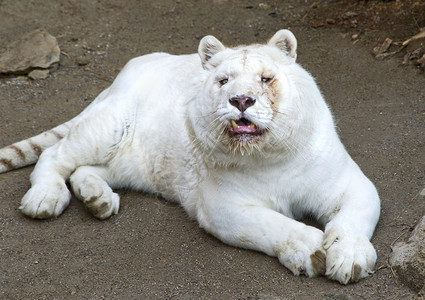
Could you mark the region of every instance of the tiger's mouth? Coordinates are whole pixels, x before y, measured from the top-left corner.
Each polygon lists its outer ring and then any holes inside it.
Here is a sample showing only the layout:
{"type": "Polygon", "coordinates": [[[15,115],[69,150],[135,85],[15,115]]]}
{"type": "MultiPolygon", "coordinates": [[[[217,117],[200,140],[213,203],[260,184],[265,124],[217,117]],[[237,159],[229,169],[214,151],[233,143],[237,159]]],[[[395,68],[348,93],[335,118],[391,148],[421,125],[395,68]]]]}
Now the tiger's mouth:
{"type": "Polygon", "coordinates": [[[247,137],[247,138],[255,136],[259,136],[264,134],[264,130],[258,128],[256,124],[245,118],[240,118],[242,119],[234,120],[230,120],[229,133],[231,137],[247,137]]]}

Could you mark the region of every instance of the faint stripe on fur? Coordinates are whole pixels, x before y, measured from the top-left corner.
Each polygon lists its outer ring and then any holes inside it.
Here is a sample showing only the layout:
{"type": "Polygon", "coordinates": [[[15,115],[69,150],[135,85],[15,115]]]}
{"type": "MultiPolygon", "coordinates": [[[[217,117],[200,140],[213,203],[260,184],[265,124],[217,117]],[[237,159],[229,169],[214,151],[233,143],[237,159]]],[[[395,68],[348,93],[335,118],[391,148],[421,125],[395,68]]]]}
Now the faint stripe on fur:
{"type": "Polygon", "coordinates": [[[58,139],[59,139],[59,140],[63,138],[63,136],[57,132],[53,130],[49,130],[48,132],[52,134],[58,139]]]}
{"type": "Polygon", "coordinates": [[[39,156],[41,156],[39,155],[43,152],[42,151],[41,147],[35,144],[30,141],[29,140],[29,145],[30,145],[32,149],[38,157],[39,156]]]}
{"type": "Polygon", "coordinates": [[[1,164],[6,168],[6,172],[7,171],[14,169],[14,167],[13,163],[9,160],[3,158],[1,159],[0,160],[0,164],[1,164]]]}
{"type": "Polygon", "coordinates": [[[25,157],[26,159],[24,152],[18,147],[14,145],[10,145],[9,148],[13,150],[22,161],[25,161],[25,157]]]}

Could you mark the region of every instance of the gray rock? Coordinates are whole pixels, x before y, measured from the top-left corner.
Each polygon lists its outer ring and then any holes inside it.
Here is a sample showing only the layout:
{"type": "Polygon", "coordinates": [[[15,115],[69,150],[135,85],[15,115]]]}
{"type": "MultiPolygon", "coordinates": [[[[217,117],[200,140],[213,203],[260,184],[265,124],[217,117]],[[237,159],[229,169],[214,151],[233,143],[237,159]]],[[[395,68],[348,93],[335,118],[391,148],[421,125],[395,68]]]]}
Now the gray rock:
{"type": "Polygon", "coordinates": [[[392,248],[393,251],[390,256],[390,263],[400,280],[417,292],[421,293],[425,292],[425,216],[423,216],[417,226],[416,226],[407,242],[400,242],[395,244],[392,248]]]}
{"type": "Polygon", "coordinates": [[[89,64],[90,63],[90,59],[89,57],[85,55],[80,55],[82,56],[77,57],[76,62],[79,66],[84,66],[89,64]]]}
{"type": "Polygon", "coordinates": [[[49,70],[43,70],[38,69],[31,71],[28,75],[28,77],[34,80],[45,79],[49,74],[49,70]]]}
{"type": "Polygon", "coordinates": [[[11,74],[26,74],[35,68],[48,68],[54,63],[59,62],[60,56],[60,50],[56,38],[51,35],[47,32],[41,29],[38,29],[23,36],[18,40],[11,43],[4,48],[0,50],[0,73],[11,74]]]}

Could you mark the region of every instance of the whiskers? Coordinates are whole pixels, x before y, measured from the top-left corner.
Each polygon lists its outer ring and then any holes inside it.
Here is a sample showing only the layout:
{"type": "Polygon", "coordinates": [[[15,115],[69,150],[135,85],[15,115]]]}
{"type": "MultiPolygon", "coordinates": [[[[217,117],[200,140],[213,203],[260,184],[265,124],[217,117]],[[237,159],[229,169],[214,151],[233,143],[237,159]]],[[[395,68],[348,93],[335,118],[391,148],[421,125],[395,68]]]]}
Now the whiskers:
{"type": "Polygon", "coordinates": [[[267,126],[267,130],[270,136],[266,148],[271,150],[285,148],[281,155],[300,156],[306,161],[310,159],[305,153],[310,153],[307,151],[303,151],[306,147],[310,147],[311,136],[312,136],[314,129],[309,122],[303,121],[301,114],[295,108],[292,112],[288,111],[283,112],[279,111],[275,111],[275,117],[271,119],[267,126]]]}
{"type": "Polygon", "coordinates": [[[223,108],[218,109],[200,114],[191,118],[194,132],[190,146],[196,151],[202,151],[202,155],[207,157],[216,156],[244,156],[255,155],[279,158],[300,156],[305,160],[311,159],[305,153],[304,149],[309,146],[313,129],[311,125],[303,120],[304,116],[300,114],[299,107],[295,107],[282,111],[253,111],[244,115],[251,121],[262,131],[260,134],[231,134],[227,120],[235,119],[234,113],[223,108]]]}
{"type": "Polygon", "coordinates": [[[261,145],[260,147],[261,141],[259,140],[263,140],[263,137],[257,136],[253,137],[245,138],[231,138],[229,139],[229,143],[230,149],[233,155],[237,155],[248,156],[253,154],[254,153],[261,153],[261,145]]]}
{"type": "Polygon", "coordinates": [[[225,120],[235,119],[235,115],[230,112],[225,112],[221,113],[217,110],[203,115],[202,117],[198,115],[193,120],[193,124],[196,135],[192,138],[191,147],[199,151],[203,151],[203,156],[211,157],[216,154],[221,156],[250,155],[255,152],[259,152],[261,149],[260,142],[265,138],[261,135],[257,135],[243,134],[235,136],[231,136],[229,133],[229,128],[230,124],[225,120]],[[211,122],[207,120],[211,118],[211,122]]]}
{"type": "Polygon", "coordinates": [[[213,111],[204,113],[206,114],[201,114],[193,116],[192,117],[196,119],[202,119],[210,117],[216,114],[217,114],[217,110],[213,111]]]}
{"type": "Polygon", "coordinates": [[[226,133],[226,128],[220,120],[221,116],[217,114],[217,110],[206,114],[202,116],[196,116],[193,126],[197,128],[193,128],[195,136],[192,137],[191,141],[191,145],[192,149],[203,151],[203,155],[211,156],[213,152],[217,151],[217,148],[222,147],[222,142],[226,133]],[[213,116],[215,117],[209,122],[202,122],[207,118],[213,116]],[[204,151],[208,151],[207,153],[204,151]]]}

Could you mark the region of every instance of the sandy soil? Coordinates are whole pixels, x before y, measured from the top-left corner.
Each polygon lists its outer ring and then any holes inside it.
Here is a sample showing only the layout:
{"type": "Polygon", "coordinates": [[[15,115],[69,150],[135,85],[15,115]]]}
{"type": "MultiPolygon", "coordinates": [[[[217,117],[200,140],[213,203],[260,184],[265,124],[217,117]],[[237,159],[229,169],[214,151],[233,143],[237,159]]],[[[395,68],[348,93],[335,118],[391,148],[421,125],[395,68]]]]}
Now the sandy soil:
{"type": "Polygon", "coordinates": [[[314,75],[334,113],[341,137],[349,152],[376,185],[382,198],[382,215],[373,240],[379,256],[375,275],[358,283],[342,286],[323,277],[310,279],[291,275],[277,260],[263,254],[227,246],[199,229],[196,223],[189,220],[181,208],[149,195],[128,191],[119,191],[122,201],[120,213],[105,221],[95,220],[75,198],[63,215],[56,220],[38,221],[26,218],[17,209],[21,198],[29,187],[30,167],[0,175],[0,299],[415,299],[415,294],[396,280],[386,263],[392,243],[407,236],[409,230],[425,212],[425,201],[418,194],[425,186],[425,76],[421,70],[401,64],[403,53],[382,61],[376,60],[370,51],[387,37],[402,41],[419,32],[419,27],[425,27],[424,6],[418,1],[318,1],[318,7],[311,1],[243,1],[208,0],[188,1],[128,1],[110,0],[88,1],[24,0],[0,1],[0,46],[12,41],[21,35],[42,27],[58,38],[62,53],[60,64],[46,80],[25,81],[8,78],[0,78],[0,147],[25,138],[64,122],[77,114],[101,91],[108,86],[128,59],[155,51],[165,51],[178,54],[196,52],[200,36],[213,34],[229,45],[266,41],[278,29],[291,28],[299,42],[298,61],[314,75]],[[90,61],[87,65],[79,66],[81,55],[90,61]],[[359,34],[353,41],[352,34],[359,34]]]}

